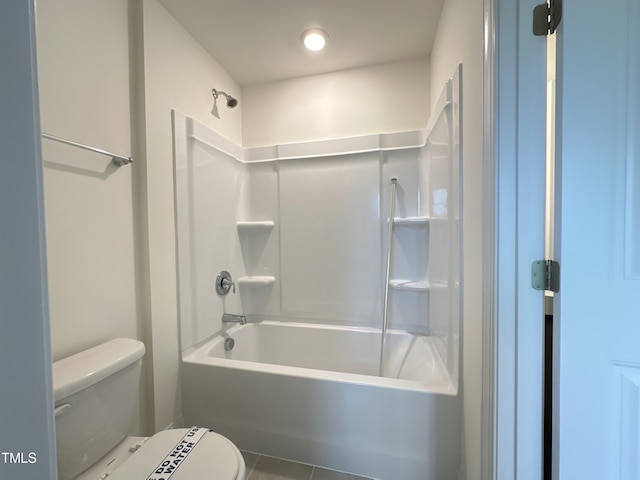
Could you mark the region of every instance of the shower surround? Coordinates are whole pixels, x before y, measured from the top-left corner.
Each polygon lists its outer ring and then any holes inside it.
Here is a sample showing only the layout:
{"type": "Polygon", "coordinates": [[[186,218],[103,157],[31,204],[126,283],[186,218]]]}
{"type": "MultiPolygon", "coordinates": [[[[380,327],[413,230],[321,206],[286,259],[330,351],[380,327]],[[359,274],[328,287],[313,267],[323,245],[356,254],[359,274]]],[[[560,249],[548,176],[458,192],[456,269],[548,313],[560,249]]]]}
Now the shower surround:
{"type": "Polygon", "coordinates": [[[248,149],[233,144],[191,119],[174,111],[176,214],[178,244],[179,303],[184,417],[186,422],[215,428],[245,449],[387,480],[456,479],[460,458],[459,354],[460,350],[460,87],[458,71],[448,82],[426,129],[418,131],[248,149]],[[384,355],[386,378],[376,377],[382,319],[391,177],[399,178],[394,224],[388,347],[384,355]],[[221,297],[215,291],[215,277],[222,270],[230,271],[238,291],[221,297]],[[231,326],[221,322],[223,313],[244,314],[249,325],[231,326]],[[235,339],[234,350],[223,349],[225,338],[235,339]]]}

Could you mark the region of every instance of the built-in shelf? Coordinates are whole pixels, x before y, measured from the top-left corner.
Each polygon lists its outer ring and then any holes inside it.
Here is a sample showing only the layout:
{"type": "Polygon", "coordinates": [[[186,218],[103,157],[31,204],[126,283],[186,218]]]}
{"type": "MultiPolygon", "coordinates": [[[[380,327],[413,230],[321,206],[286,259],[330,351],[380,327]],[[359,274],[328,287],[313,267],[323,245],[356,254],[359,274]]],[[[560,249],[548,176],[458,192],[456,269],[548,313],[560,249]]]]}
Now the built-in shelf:
{"type": "Polygon", "coordinates": [[[276,279],[274,276],[247,276],[241,277],[237,280],[239,286],[267,286],[275,283],[276,279]]]}
{"type": "Polygon", "coordinates": [[[416,216],[412,217],[394,217],[394,225],[399,226],[423,226],[429,224],[430,218],[425,216],[416,216]]]}
{"type": "Polygon", "coordinates": [[[267,230],[272,229],[275,225],[275,221],[243,221],[236,224],[238,231],[249,230],[267,230]]]}
{"type": "Polygon", "coordinates": [[[391,288],[395,290],[403,291],[407,291],[419,293],[425,293],[429,291],[430,287],[429,283],[425,281],[418,281],[399,279],[394,279],[389,282],[391,288]]]}

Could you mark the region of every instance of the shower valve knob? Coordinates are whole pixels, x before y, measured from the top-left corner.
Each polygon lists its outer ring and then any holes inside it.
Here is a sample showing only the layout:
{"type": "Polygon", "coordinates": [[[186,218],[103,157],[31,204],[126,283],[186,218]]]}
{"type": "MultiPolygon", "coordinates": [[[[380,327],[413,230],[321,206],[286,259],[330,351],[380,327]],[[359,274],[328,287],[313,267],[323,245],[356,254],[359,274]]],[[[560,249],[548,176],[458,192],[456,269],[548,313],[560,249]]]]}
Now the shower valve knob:
{"type": "Polygon", "coordinates": [[[222,270],[217,276],[215,285],[216,291],[219,295],[223,296],[229,293],[229,290],[232,289],[234,294],[236,293],[236,288],[235,284],[232,280],[231,274],[227,271],[222,270]]]}

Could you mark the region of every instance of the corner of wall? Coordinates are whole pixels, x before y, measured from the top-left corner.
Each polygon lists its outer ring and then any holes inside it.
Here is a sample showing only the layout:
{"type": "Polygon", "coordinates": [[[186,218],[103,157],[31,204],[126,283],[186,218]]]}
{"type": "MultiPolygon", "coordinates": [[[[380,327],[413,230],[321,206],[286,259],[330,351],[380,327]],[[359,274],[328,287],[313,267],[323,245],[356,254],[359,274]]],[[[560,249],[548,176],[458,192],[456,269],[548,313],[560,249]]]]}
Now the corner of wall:
{"type": "MultiPolygon", "coordinates": [[[[482,115],[483,83],[483,5],[481,1],[471,0],[445,0],[431,58],[431,97],[433,105],[441,87],[455,71],[459,63],[463,65],[463,84],[464,111],[462,120],[463,144],[463,225],[464,235],[463,254],[464,260],[462,284],[469,286],[482,286],[482,268],[483,252],[481,243],[483,219],[483,195],[482,191],[483,173],[483,119],[482,115]]],[[[466,470],[469,480],[480,479],[482,378],[481,362],[482,354],[482,288],[466,288],[463,293],[463,317],[462,374],[464,415],[463,434],[466,470]]]]}
{"type": "Polygon", "coordinates": [[[153,404],[151,430],[159,430],[171,425],[180,423],[181,407],[179,366],[180,358],[175,251],[173,152],[172,110],[177,110],[194,118],[233,142],[240,143],[242,139],[241,121],[242,105],[232,110],[221,107],[218,118],[212,115],[213,98],[210,89],[215,88],[229,92],[241,101],[240,88],[233,79],[171,15],[157,0],[144,0],[141,5],[141,16],[138,27],[143,33],[138,50],[143,69],[138,80],[138,92],[143,101],[139,106],[136,125],[141,130],[138,149],[141,164],[139,168],[140,208],[139,219],[142,223],[140,243],[146,251],[142,257],[140,273],[144,299],[140,307],[144,322],[144,337],[150,352],[149,399],[153,404]]]}

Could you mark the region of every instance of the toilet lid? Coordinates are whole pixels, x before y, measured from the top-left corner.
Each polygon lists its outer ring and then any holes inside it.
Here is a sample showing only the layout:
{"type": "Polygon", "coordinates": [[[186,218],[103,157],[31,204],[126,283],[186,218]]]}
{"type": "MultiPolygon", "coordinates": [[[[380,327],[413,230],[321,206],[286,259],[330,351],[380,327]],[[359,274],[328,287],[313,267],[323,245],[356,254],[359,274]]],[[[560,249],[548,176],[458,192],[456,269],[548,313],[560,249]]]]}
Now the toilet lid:
{"type": "MultiPolygon", "coordinates": [[[[205,479],[228,480],[244,480],[244,461],[238,449],[226,438],[214,432],[207,432],[198,442],[188,455],[171,476],[169,480],[186,480],[205,479]]],[[[129,458],[109,476],[109,480],[146,480],[172,451],[190,429],[174,429],[160,432],[148,439],[137,452],[129,458]]]]}

